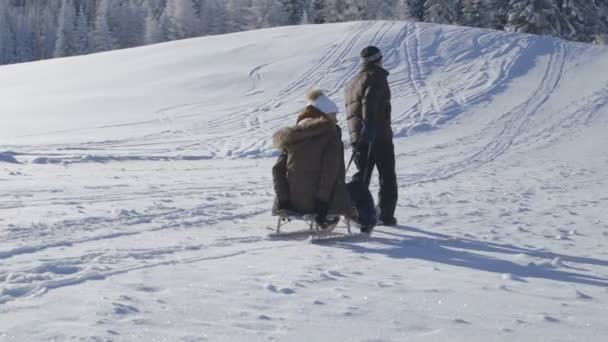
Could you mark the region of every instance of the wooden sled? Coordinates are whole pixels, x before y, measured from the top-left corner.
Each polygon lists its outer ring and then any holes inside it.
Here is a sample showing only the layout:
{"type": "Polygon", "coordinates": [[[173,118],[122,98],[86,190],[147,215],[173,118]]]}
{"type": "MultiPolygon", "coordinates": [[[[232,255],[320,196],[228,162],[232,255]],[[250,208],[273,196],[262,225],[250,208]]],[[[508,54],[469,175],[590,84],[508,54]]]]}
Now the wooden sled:
{"type": "MultiPolygon", "coordinates": [[[[277,224],[275,233],[272,235],[277,236],[289,234],[281,231],[282,227],[294,221],[300,221],[305,222],[309,229],[305,231],[298,231],[301,233],[308,232],[309,234],[319,236],[326,235],[334,231],[339,224],[341,222],[345,223],[348,234],[352,234],[351,225],[352,220],[346,217],[342,217],[333,225],[325,229],[321,228],[316,221],[316,214],[303,214],[291,211],[279,211],[273,212],[273,216],[278,216],[277,224]]],[[[333,217],[330,214],[329,217],[333,217]]]]}

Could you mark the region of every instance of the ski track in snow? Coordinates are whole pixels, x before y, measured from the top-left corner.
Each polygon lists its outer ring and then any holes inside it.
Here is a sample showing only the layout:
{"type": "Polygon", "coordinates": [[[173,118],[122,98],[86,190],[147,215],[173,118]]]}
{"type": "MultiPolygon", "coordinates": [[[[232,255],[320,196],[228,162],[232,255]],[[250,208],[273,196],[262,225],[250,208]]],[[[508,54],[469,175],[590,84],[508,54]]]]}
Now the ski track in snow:
{"type": "MultiPolygon", "coordinates": [[[[522,134],[531,118],[541,107],[551,95],[553,91],[558,84],[560,79],[565,60],[565,53],[559,42],[555,42],[555,50],[550,52],[550,58],[543,78],[535,91],[531,93],[528,99],[510,111],[502,115],[492,126],[497,126],[500,130],[497,135],[493,136],[490,142],[480,150],[464,159],[431,171],[424,179],[414,179],[413,183],[430,182],[445,179],[478,167],[484,164],[492,161],[499,157],[507,151],[517,137],[522,134]]],[[[483,137],[477,137],[477,139],[483,139],[483,137]]]]}
{"type": "MultiPolygon", "coordinates": [[[[427,81],[435,69],[447,66],[439,64],[425,65],[433,62],[437,49],[423,49],[420,36],[429,30],[421,24],[398,24],[394,22],[366,22],[352,25],[343,38],[332,44],[319,59],[292,81],[271,95],[264,95],[270,92],[264,88],[260,70],[272,66],[268,64],[258,65],[251,70],[248,76],[253,84],[248,94],[255,100],[244,109],[224,109],[221,115],[209,115],[205,110],[210,101],[180,105],[161,109],[157,113],[158,120],[139,122],[132,125],[147,125],[158,123],[168,128],[162,132],[139,137],[133,137],[126,141],[92,142],[82,146],[48,146],[58,152],[35,159],[39,163],[106,162],[136,160],[196,160],[217,157],[240,158],[270,157],[274,152],[270,139],[272,132],[289,122],[284,119],[295,115],[299,109],[284,110],[286,104],[302,102],[306,90],[316,85],[328,90],[333,98],[341,98],[347,81],[356,73],[359,67],[358,53],[361,47],[372,43],[379,46],[385,51],[387,67],[395,69],[390,79],[396,103],[411,94],[417,99],[412,103],[400,104],[394,114],[393,121],[397,136],[425,132],[448,122],[469,106],[481,101],[487,101],[489,95],[502,86],[521,55],[516,52],[522,48],[516,43],[505,45],[494,32],[470,31],[473,33],[445,35],[442,43],[452,47],[470,41],[483,50],[488,65],[503,64],[501,74],[480,85],[474,86],[480,77],[488,71],[469,69],[478,65],[468,64],[478,59],[477,55],[457,59],[465,72],[465,80],[454,80],[454,86],[447,84],[440,87],[427,81]],[[444,92],[445,88],[459,87],[463,82],[468,84],[465,89],[466,99],[455,103],[453,91],[444,92]],[[67,155],[58,151],[82,151],[83,153],[67,155]],[[147,151],[144,155],[131,155],[136,150],[147,151]],[[267,138],[258,139],[262,131],[267,138]]],[[[43,149],[35,147],[36,153],[40,153],[43,149]]]]}
{"type": "MultiPolygon", "coordinates": [[[[132,326],[154,329],[157,317],[194,317],[192,326],[203,327],[211,340],[231,328],[235,340],[275,340],[317,328],[327,340],[343,340],[351,327],[372,317],[377,336],[361,330],[361,341],[400,340],[404,338],[474,340],[528,336],[530,329],[552,333],[552,326],[592,335],[584,324],[595,324],[599,332],[606,329],[593,318],[605,301],[608,284],[608,256],[604,239],[608,234],[608,223],[602,210],[608,205],[604,170],[596,166],[608,163],[606,152],[587,152],[592,158],[563,157],[560,148],[607,125],[608,81],[599,82],[563,100],[574,68],[582,68],[576,53],[587,48],[553,39],[465,28],[446,28],[422,23],[370,22],[343,24],[334,41],[326,42],[306,63],[291,70],[293,77],[279,84],[273,78],[283,61],[270,58],[250,64],[242,76],[243,87],[235,87],[234,99],[220,105],[212,97],[161,106],[146,120],[96,127],[93,131],[131,128],[140,135],[99,141],[84,138],[82,142],[0,146],[0,185],[6,193],[0,200],[0,313],[8,315],[65,295],[66,291],[120,285],[121,292],[109,292],[85,323],[93,323],[92,333],[60,332],[43,339],[141,340],[154,335],[137,335],[132,326]],[[309,87],[319,86],[340,103],[345,85],[359,71],[359,50],[370,43],[383,49],[393,94],[393,116],[400,196],[397,228],[378,227],[371,238],[342,238],[345,227],[338,227],[338,236],[310,244],[310,237],[271,239],[266,235],[276,222],[268,213],[273,201],[271,169],[275,152],[271,142],[272,131],[294,122],[309,87]],[[486,295],[509,310],[490,311],[492,323],[483,319],[485,305],[475,298],[486,295]],[[311,316],[335,322],[337,328],[327,331],[311,316]],[[218,308],[185,314],[179,310],[190,306],[218,308]],[[205,305],[193,300],[204,292],[205,305]],[[521,78],[526,90],[517,91],[521,78]]],[[[189,331],[182,341],[203,338],[189,331]]],[[[300,223],[292,222],[285,229],[296,230],[300,223]]],[[[599,139],[584,146],[602,145],[599,139]]],[[[64,134],[83,133],[76,129],[64,134]]]]}

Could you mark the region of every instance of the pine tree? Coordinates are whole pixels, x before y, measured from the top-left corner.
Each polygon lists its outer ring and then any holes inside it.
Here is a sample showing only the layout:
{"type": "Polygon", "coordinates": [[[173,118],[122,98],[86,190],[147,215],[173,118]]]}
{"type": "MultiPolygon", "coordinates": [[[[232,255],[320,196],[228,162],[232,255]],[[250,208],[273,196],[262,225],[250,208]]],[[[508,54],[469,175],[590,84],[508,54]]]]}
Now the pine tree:
{"type": "Polygon", "coordinates": [[[491,27],[492,19],[488,15],[487,9],[487,4],[485,0],[461,0],[461,15],[459,23],[466,26],[477,27],[491,27]]]}
{"type": "Polygon", "coordinates": [[[370,14],[370,8],[369,3],[365,0],[349,0],[346,5],[346,9],[344,11],[342,15],[343,16],[343,20],[348,21],[354,21],[359,20],[370,19],[371,15],[370,14]]]}
{"type": "Polygon", "coordinates": [[[49,58],[53,58],[54,54],[57,37],[57,18],[60,12],[61,4],[62,3],[46,1],[47,2],[40,2],[38,7],[29,15],[33,15],[38,26],[36,35],[37,37],[37,51],[34,59],[39,60],[49,58]]]}
{"type": "Polygon", "coordinates": [[[8,4],[7,2],[0,2],[0,64],[10,63],[11,57],[10,49],[14,45],[12,33],[10,29],[9,20],[10,16],[8,4]]]}
{"type": "Polygon", "coordinates": [[[287,18],[287,24],[292,25],[299,24],[302,18],[303,12],[304,12],[305,2],[304,0],[278,0],[279,5],[283,7],[281,11],[285,13],[287,18]]]}
{"type": "Polygon", "coordinates": [[[321,24],[329,22],[328,17],[328,11],[327,0],[312,0],[310,14],[310,22],[317,24],[321,24]]]}
{"type": "Polygon", "coordinates": [[[208,1],[205,8],[207,9],[202,12],[207,14],[204,19],[200,20],[205,24],[205,29],[208,34],[222,34],[231,31],[231,22],[229,14],[223,4],[216,1],[208,1]]]}
{"type": "Polygon", "coordinates": [[[395,1],[394,10],[394,17],[395,19],[404,20],[418,20],[412,16],[414,15],[412,14],[407,0],[397,0],[395,1]]]}
{"type": "Polygon", "coordinates": [[[441,24],[453,24],[457,23],[457,3],[452,0],[427,0],[424,5],[424,21],[429,22],[441,24]]]}
{"type": "Polygon", "coordinates": [[[72,0],[61,0],[61,11],[59,15],[58,22],[57,40],[55,44],[54,57],[60,57],[71,56],[75,54],[77,50],[74,44],[75,40],[75,34],[74,36],[76,17],[75,5],[72,0]]]}
{"type": "Polygon", "coordinates": [[[84,12],[84,8],[79,7],[77,11],[75,22],[74,31],[74,37],[73,35],[75,49],[74,54],[79,55],[85,54],[89,52],[89,31],[90,33],[89,25],[86,13],[84,12]]]}
{"type": "Polygon", "coordinates": [[[289,22],[289,13],[286,12],[284,7],[282,3],[277,0],[254,0],[252,10],[253,16],[257,19],[254,26],[257,28],[263,28],[284,25],[289,22]]]}
{"type": "Polygon", "coordinates": [[[608,44],[608,2],[605,1],[601,2],[596,0],[597,8],[598,6],[598,11],[597,16],[598,14],[600,24],[598,26],[598,32],[595,33],[595,37],[594,41],[595,43],[608,44]]]}
{"type": "Polygon", "coordinates": [[[599,2],[592,0],[565,0],[562,4],[562,11],[566,20],[571,26],[571,31],[564,38],[580,41],[584,41],[589,42],[594,40],[596,35],[602,32],[606,32],[606,25],[602,22],[601,17],[602,8],[599,3],[606,4],[606,2],[599,2]]]}
{"type": "Polygon", "coordinates": [[[96,52],[103,51],[108,51],[117,48],[117,43],[108,22],[108,17],[112,16],[112,10],[115,8],[111,5],[113,0],[101,0],[96,14],[95,27],[92,33],[92,40],[93,42],[91,50],[96,52]]]}
{"type": "Polygon", "coordinates": [[[145,32],[143,40],[144,44],[152,44],[159,43],[164,41],[163,32],[161,25],[159,21],[156,17],[153,12],[148,12],[145,21],[145,32]]]}
{"type": "Polygon", "coordinates": [[[425,0],[404,0],[407,2],[407,6],[410,14],[410,17],[416,20],[421,21],[423,20],[424,16],[424,6],[425,0]]]}
{"type": "Polygon", "coordinates": [[[194,36],[199,33],[198,27],[198,20],[195,15],[195,11],[191,0],[167,0],[164,13],[163,14],[167,27],[167,37],[169,40],[173,40],[193,37],[194,36]]]}
{"type": "Polygon", "coordinates": [[[36,33],[37,18],[30,14],[33,12],[31,8],[24,7],[17,10],[18,15],[13,23],[15,41],[13,47],[13,56],[17,61],[28,60],[34,60],[36,57],[36,48],[37,44],[36,33]]]}
{"type": "Polygon", "coordinates": [[[395,19],[396,15],[395,16],[394,9],[386,2],[388,1],[382,1],[377,11],[376,12],[375,18],[379,20],[388,20],[395,19]]]}
{"type": "MultiPolygon", "coordinates": [[[[229,19],[226,25],[226,32],[237,32],[251,29],[255,27],[254,24],[255,21],[252,10],[253,7],[252,0],[228,0],[226,3],[226,11],[229,19]]],[[[210,20],[208,15],[209,11],[203,11],[201,21],[208,23],[210,20]]],[[[202,32],[208,32],[208,29],[202,32]]]]}
{"type": "Polygon", "coordinates": [[[347,0],[327,0],[327,22],[342,22],[347,20],[345,14],[348,8],[347,0]]]}
{"type": "Polygon", "coordinates": [[[299,22],[299,24],[306,25],[311,23],[309,14],[307,9],[304,9],[302,16],[299,22]]]}
{"type": "Polygon", "coordinates": [[[540,35],[550,35],[560,37],[563,33],[568,31],[568,26],[559,10],[555,0],[511,0],[510,3],[511,10],[509,12],[505,29],[509,31],[535,34],[540,35]]]}
{"type": "Polygon", "coordinates": [[[491,22],[490,26],[485,26],[483,27],[491,28],[499,30],[503,30],[507,24],[507,19],[509,8],[509,0],[486,0],[487,4],[486,9],[488,14],[486,15],[491,22]]]}
{"type": "Polygon", "coordinates": [[[116,38],[118,45],[122,48],[138,46],[144,41],[147,12],[149,11],[148,2],[144,2],[139,5],[132,0],[122,0],[117,5],[113,12],[117,14],[109,23],[112,31],[116,33],[116,38]]]}

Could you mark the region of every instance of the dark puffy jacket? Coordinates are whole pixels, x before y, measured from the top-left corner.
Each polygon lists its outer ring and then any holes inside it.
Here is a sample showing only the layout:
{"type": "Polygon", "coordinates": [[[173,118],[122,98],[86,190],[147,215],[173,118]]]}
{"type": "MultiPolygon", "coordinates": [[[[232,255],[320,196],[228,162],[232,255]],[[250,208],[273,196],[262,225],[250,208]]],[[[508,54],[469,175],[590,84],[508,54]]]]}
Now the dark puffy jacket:
{"type": "MultiPolygon", "coordinates": [[[[295,211],[302,213],[314,213],[316,198],[329,204],[329,213],[348,216],[354,216],[354,211],[346,189],[343,150],[339,131],[334,122],[326,118],[321,118],[309,118],[301,121],[298,125],[280,130],[273,135],[274,144],[283,151],[273,169],[274,186],[278,201],[288,200],[295,211]]],[[[274,213],[277,208],[273,208],[274,213]]]]}
{"type": "Polygon", "coordinates": [[[349,83],[346,88],[345,95],[346,114],[348,122],[351,144],[355,144],[359,140],[362,128],[364,124],[374,126],[371,128],[375,131],[376,139],[391,140],[393,136],[391,125],[391,94],[387,79],[390,72],[375,64],[371,63],[365,65],[362,69],[349,83]]]}

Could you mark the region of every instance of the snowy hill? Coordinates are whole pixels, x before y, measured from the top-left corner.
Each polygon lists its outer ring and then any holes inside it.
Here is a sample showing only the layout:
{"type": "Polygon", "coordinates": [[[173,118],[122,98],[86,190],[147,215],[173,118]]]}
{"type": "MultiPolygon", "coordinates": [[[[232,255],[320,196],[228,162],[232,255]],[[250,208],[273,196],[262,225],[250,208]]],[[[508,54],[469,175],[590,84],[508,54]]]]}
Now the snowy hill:
{"type": "Polygon", "coordinates": [[[309,341],[602,341],[608,332],[604,316],[608,299],[608,168],[608,74],[608,48],[539,37],[449,26],[395,22],[363,22],[355,23],[289,27],[202,38],[87,56],[0,67],[0,294],[0,341],[92,340],[129,341],[309,341]],[[315,85],[327,90],[341,104],[344,84],[358,71],[358,51],[371,43],[383,49],[394,97],[394,126],[400,196],[397,228],[378,227],[370,240],[315,245],[303,240],[269,240],[266,235],[276,222],[268,213],[273,196],[270,171],[276,154],[269,138],[276,129],[293,123],[304,102],[304,92],[315,85]]]}

